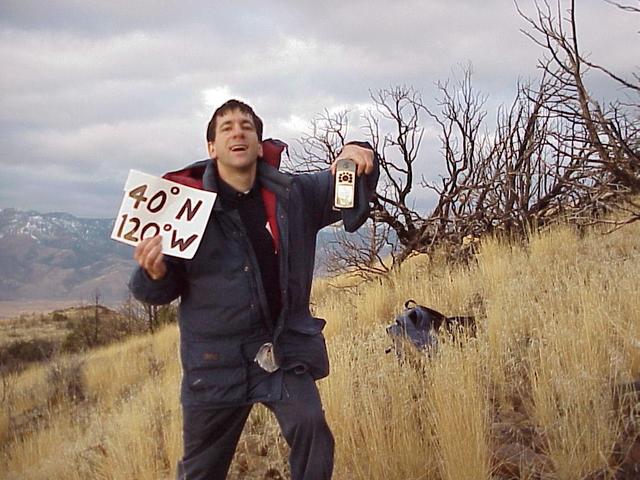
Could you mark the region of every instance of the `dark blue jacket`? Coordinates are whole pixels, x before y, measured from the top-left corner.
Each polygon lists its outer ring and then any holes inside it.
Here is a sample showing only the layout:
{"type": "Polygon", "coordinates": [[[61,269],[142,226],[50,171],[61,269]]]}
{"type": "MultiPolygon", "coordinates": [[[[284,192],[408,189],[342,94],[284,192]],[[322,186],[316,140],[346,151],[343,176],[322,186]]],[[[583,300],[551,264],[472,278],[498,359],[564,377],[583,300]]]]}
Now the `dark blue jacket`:
{"type": "MultiPolygon", "coordinates": [[[[247,368],[258,345],[249,340],[252,336],[251,325],[268,314],[268,306],[257,261],[237,210],[225,211],[217,198],[197,253],[189,260],[166,256],[168,271],[164,278],[154,282],[141,267],[134,270],[129,287],[137,299],[152,304],[166,304],[180,296],[179,318],[181,351],[183,374],[181,397],[183,404],[238,404],[247,401],[247,368]]],[[[330,369],[322,330],[326,321],[312,316],[308,307],[313,274],[317,232],[322,228],[341,219],[347,231],[353,232],[366,221],[369,211],[369,202],[374,194],[378,176],[378,161],[376,157],[374,173],[357,178],[357,207],[340,212],[333,209],[334,179],[329,170],[311,174],[290,175],[281,172],[262,161],[258,162],[259,184],[276,195],[276,212],[280,237],[279,262],[282,308],[273,331],[274,349],[282,369],[306,369],[316,379],[326,376],[330,369]]],[[[216,170],[211,160],[204,160],[198,165],[206,165],[202,179],[204,190],[217,191],[216,170]]]]}

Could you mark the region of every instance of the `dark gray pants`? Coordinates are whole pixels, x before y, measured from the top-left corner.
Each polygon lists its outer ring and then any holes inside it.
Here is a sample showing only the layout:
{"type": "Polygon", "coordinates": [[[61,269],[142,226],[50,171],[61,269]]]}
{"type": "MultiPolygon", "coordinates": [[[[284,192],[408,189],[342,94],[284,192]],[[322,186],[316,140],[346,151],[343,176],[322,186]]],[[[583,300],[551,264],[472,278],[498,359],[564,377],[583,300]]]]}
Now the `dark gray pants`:
{"type": "MultiPolygon", "coordinates": [[[[299,375],[287,372],[284,376],[284,386],[282,400],[264,403],[274,413],[290,449],[289,463],[293,480],[327,480],[331,478],[333,469],[334,439],[325,419],[317,386],[309,374],[299,375]]],[[[225,479],[243,428],[252,406],[245,406],[217,409],[183,408],[184,456],[178,465],[178,480],[221,480],[225,479]]]]}

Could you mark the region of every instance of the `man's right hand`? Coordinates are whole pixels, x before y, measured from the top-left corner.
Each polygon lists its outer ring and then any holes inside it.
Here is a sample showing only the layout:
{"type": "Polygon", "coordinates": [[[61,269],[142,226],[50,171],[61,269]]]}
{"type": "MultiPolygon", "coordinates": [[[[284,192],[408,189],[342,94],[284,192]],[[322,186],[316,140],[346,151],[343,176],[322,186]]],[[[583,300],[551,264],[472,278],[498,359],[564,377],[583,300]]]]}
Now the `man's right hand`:
{"type": "Polygon", "coordinates": [[[134,254],[134,258],[153,280],[160,280],[166,275],[167,269],[166,265],[164,261],[164,256],[161,251],[162,247],[162,237],[158,234],[157,236],[143,240],[137,245],[134,254]]]}

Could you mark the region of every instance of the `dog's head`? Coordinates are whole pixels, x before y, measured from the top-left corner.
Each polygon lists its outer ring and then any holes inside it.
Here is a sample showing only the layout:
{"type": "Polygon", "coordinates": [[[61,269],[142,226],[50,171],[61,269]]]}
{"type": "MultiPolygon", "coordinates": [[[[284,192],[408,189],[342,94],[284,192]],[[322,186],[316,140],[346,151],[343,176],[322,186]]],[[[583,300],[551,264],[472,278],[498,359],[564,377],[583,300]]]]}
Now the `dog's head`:
{"type": "Polygon", "coordinates": [[[454,335],[461,329],[471,336],[475,335],[475,319],[471,317],[447,317],[438,311],[419,305],[414,300],[410,300],[405,303],[405,309],[403,313],[395,318],[395,322],[386,328],[387,334],[391,336],[394,341],[394,347],[397,353],[402,351],[402,341],[408,340],[419,350],[426,351],[436,349],[438,342],[438,334],[444,331],[454,335]]]}
{"type": "Polygon", "coordinates": [[[395,322],[386,328],[387,334],[394,338],[394,342],[402,340],[409,340],[414,346],[420,350],[425,350],[437,346],[437,331],[442,323],[443,315],[438,312],[416,304],[413,308],[409,306],[412,301],[405,302],[405,311],[400,315],[395,318],[395,322]]]}

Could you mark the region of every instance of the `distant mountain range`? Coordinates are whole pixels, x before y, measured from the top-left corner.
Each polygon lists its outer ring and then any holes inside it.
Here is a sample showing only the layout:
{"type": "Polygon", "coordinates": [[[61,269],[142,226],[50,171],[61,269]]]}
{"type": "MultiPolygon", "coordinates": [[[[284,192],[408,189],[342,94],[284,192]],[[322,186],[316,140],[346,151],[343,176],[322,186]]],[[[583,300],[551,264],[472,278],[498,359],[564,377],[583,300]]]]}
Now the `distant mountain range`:
{"type": "MultiPolygon", "coordinates": [[[[68,300],[90,302],[96,291],[100,293],[103,302],[123,302],[127,295],[127,282],[134,263],[132,259],[133,249],[110,239],[114,219],[93,219],[79,218],[67,213],[43,213],[6,208],[0,210],[0,301],[31,300],[68,300]]],[[[322,231],[318,241],[319,257],[323,256],[325,244],[334,237],[330,229],[322,231]]]]}
{"type": "Polygon", "coordinates": [[[64,299],[89,301],[97,290],[104,301],[117,301],[126,299],[126,283],[133,265],[131,248],[111,240],[110,236],[113,225],[113,219],[91,219],[79,218],[66,213],[41,213],[8,208],[0,210],[0,300],[64,299]]]}

